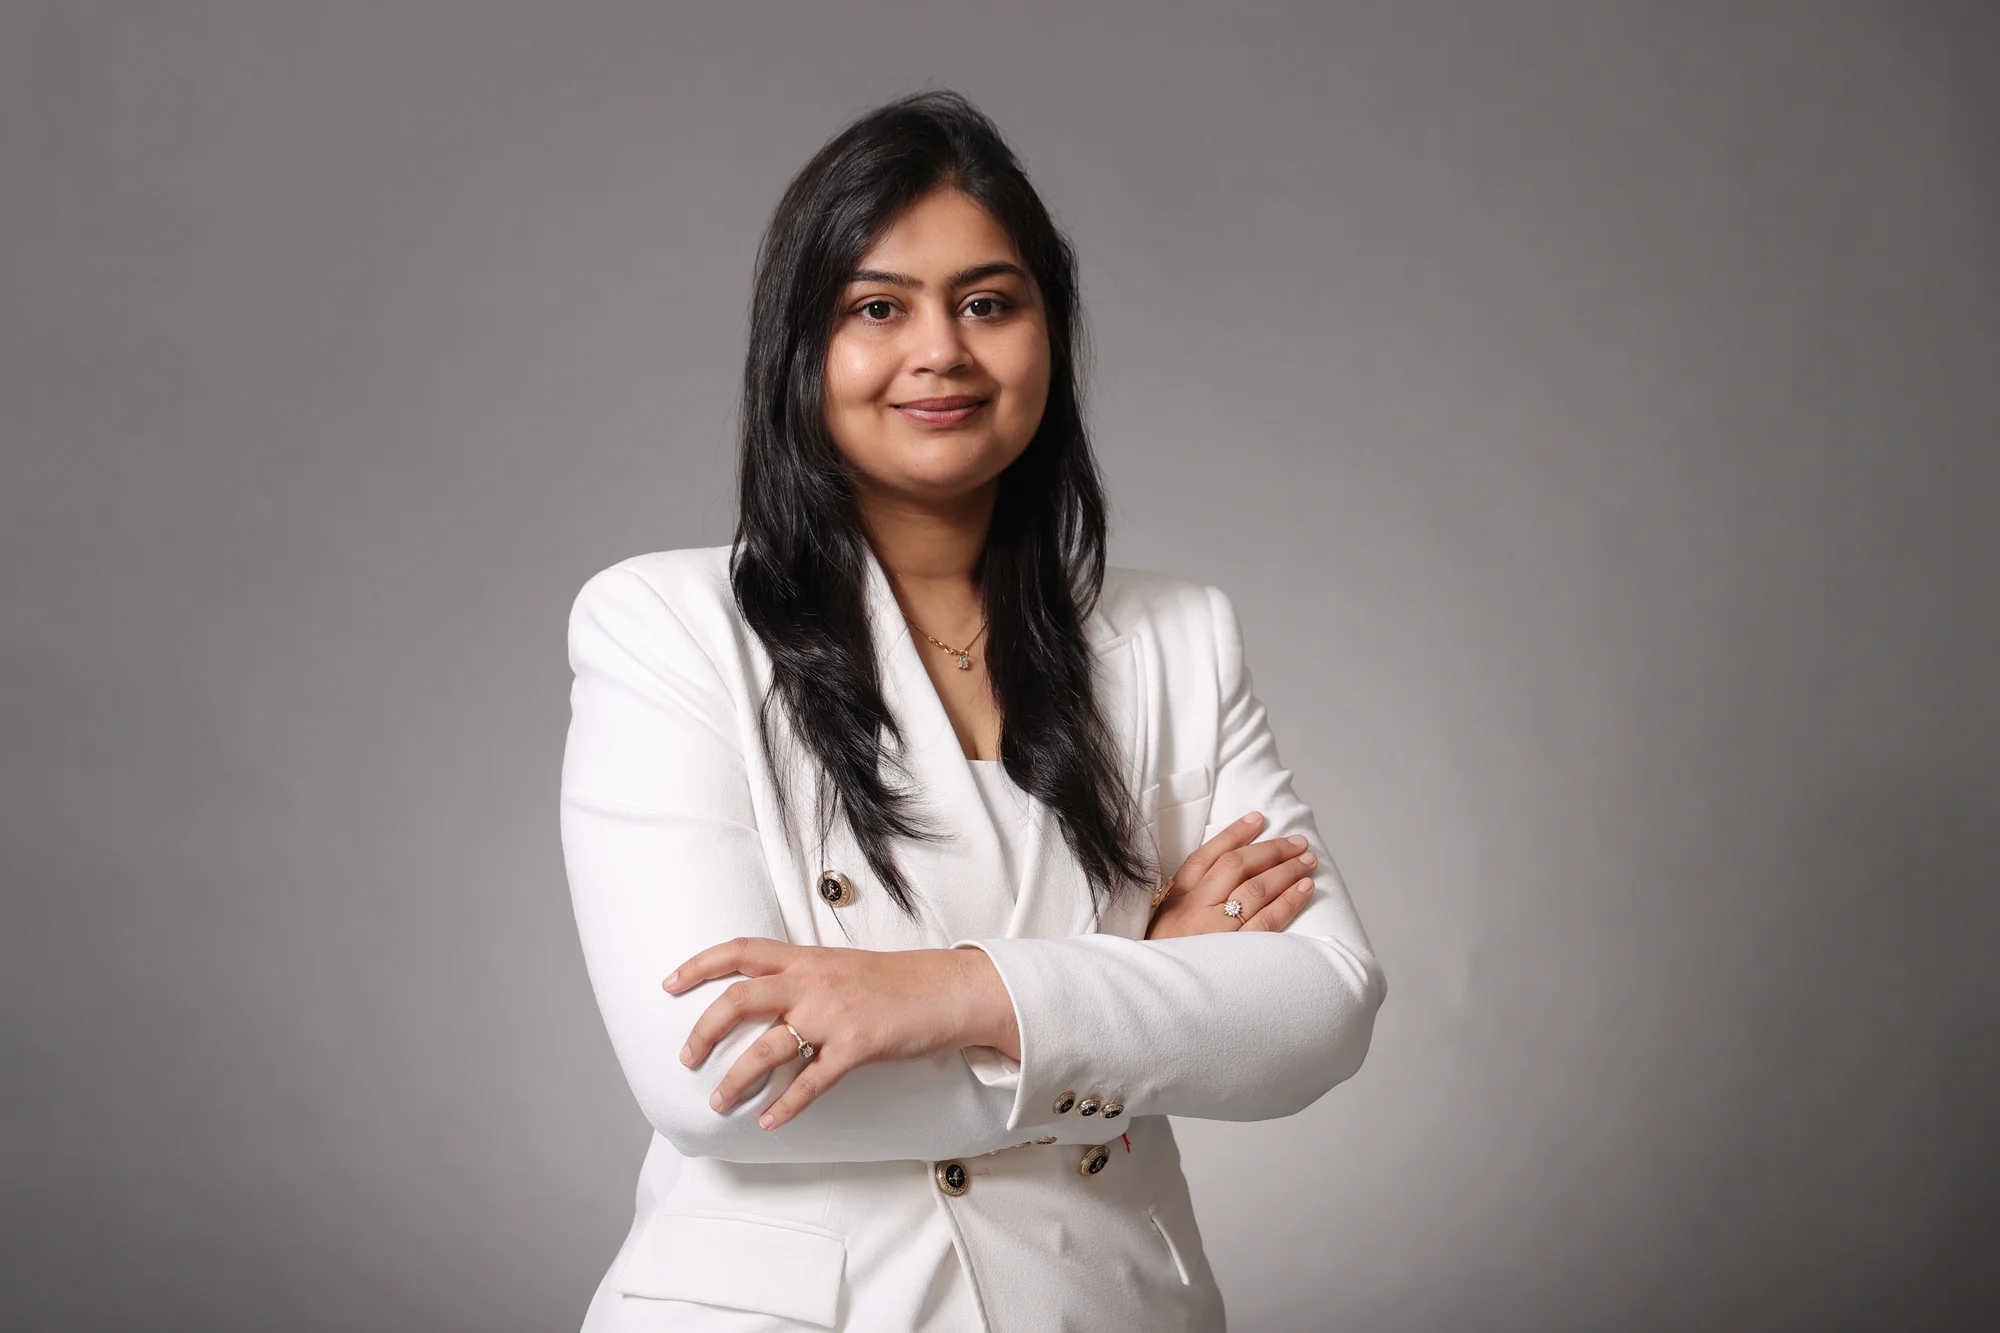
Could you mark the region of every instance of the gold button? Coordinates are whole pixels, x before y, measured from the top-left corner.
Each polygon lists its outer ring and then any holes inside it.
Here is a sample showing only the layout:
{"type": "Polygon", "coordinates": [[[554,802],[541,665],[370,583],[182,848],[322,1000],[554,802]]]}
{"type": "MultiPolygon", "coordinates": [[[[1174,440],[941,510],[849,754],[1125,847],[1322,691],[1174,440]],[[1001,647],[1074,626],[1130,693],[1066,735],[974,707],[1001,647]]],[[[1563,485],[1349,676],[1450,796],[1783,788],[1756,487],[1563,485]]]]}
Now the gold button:
{"type": "Polygon", "coordinates": [[[1094,1096],[1085,1096],[1076,1107],[1080,1115],[1088,1116],[1097,1114],[1100,1104],[1098,1099],[1094,1096]]]}
{"type": "Polygon", "coordinates": [[[1058,1095],[1054,1103],[1054,1111],[1058,1114],[1068,1113],[1076,1103],[1074,1091],[1066,1091],[1058,1095]]]}
{"type": "Polygon", "coordinates": [[[829,906],[840,907],[848,905],[854,900],[855,894],[851,882],[840,872],[830,869],[822,871],[818,881],[817,892],[829,906]]]}
{"type": "Polygon", "coordinates": [[[1051,1135],[1038,1138],[1032,1142],[1037,1145],[1047,1145],[1057,1143],[1057,1136],[1051,1135]]]}
{"type": "Polygon", "coordinates": [[[969,1177],[966,1169],[962,1162],[955,1160],[936,1163],[935,1168],[935,1176],[939,1189],[947,1195],[958,1196],[966,1193],[969,1185],[969,1177]]]}
{"type": "Polygon", "coordinates": [[[1093,1175],[1101,1171],[1109,1159],[1108,1145],[1100,1145],[1089,1150],[1079,1163],[1079,1173],[1086,1176],[1093,1175]]]}
{"type": "Polygon", "coordinates": [[[1100,1112],[1103,1118],[1108,1121],[1119,1117],[1124,1109],[1122,1102],[1114,1101],[1108,1101],[1103,1104],[1100,1112]]]}

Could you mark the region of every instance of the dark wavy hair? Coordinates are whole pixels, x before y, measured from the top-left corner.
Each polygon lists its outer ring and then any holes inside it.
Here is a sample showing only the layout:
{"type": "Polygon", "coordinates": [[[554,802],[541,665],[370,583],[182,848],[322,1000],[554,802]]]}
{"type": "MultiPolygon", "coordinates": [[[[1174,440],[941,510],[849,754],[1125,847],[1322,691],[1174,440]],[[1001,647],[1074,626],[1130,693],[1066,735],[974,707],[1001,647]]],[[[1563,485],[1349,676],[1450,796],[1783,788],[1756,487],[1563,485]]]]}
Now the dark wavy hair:
{"type": "MultiPolygon", "coordinates": [[[[900,97],[862,116],[830,139],[790,181],[769,223],[758,252],[741,401],[738,523],[729,560],[735,601],[772,660],[775,678],[758,718],[767,755],[773,753],[771,707],[781,701],[796,733],[825,773],[818,816],[821,845],[840,807],[870,867],[905,914],[916,915],[912,891],[891,856],[891,839],[949,836],[918,824],[907,789],[891,788],[882,767],[906,741],[884,699],[867,616],[865,539],[843,455],[826,428],[822,399],[826,358],[841,295],[862,255],[906,208],[938,187],[954,188],[981,204],[1008,232],[1044,297],[1052,366],[1046,412],[1025,451],[1001,474],[988,541],[975,569],[986,614],[988,670],[1002,719],[1001,758],[1008,776],[1054,811],[1097,900],[1151,881],[1152,866],[1135,850],[1139,825],[1112,734],[1098,706],[1084,626],[1103,585],[1107,523],[1103,485],[1082,422],[1079,366],[1086,359],[1073,252],[994,124],[962,95],[936,88],[900,97]]],[[[783,764],[774,757],[782,813],[789,810],[783,764]]]]}

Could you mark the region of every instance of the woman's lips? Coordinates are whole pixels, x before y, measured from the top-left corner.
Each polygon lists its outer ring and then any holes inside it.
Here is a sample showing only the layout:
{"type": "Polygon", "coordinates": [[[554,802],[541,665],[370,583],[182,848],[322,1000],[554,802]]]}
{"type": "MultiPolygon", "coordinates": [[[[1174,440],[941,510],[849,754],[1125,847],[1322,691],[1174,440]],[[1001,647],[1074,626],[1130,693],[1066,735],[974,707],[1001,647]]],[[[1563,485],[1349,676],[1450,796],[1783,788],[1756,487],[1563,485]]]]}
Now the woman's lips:
{"type": "Polygon", "coordinates": [[[920,423],[934,425],[957,425],[969,420],[981,410],[989,400],[964,396],[918,400],[895,405],[905,416],[920,423]]]}

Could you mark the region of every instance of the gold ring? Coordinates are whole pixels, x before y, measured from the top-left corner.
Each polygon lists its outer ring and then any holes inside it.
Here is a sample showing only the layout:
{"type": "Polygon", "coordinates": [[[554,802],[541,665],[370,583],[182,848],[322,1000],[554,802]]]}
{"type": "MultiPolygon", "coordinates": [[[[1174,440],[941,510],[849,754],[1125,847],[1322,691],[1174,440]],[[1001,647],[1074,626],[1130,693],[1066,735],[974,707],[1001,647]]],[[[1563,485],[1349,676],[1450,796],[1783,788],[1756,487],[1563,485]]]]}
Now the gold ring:
{"type": "Polygon", "coordinates": [[[1171,892],[1173,879],[1171,875],[1162,880],[1157,880],[1156,889],[1150,900],[1149,906],[1156,909],[1171,892]]]}
{"type": "Polygon", "coordinates": [[[804,1059],[811,1059],[815,1052],[813,1045],[804,1039],[789,1022],[781,1019],[780,1021],[787,1029],[798,1043],[798,1057],[804,1059]]]}
{"type": "Polygon", "coordinates": [[[1244,913],[1244,905],[1233,896],[1221,905],[1225,913],[1233,919],[1240,919],[1244,913]]]}

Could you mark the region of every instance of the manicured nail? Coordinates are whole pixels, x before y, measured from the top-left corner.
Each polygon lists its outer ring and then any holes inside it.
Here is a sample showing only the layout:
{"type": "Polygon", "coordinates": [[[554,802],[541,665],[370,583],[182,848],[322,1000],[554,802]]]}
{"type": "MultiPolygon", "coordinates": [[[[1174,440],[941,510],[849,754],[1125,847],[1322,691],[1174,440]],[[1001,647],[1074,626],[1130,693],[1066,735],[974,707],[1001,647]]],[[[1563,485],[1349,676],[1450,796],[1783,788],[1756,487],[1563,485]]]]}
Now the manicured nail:
{"type": "Polygon", "coordinates": [[[680,1058],[684,1064],[692,1064],[693,1060],[693,1053],[691,1044],[684,1045],[680,1058]]]}
{"type": "Polygon", "coordinates": [[[1308,841],[1303,835],[1292,835],[1287,840],[1288,845],[1297,848],[1302,848],[1306,846],[1308,841]]]}
{"type": "Polygon", "coordinates": [[[710,1102],[711,1107],[719,1112],[722,1108],[724,1102],[719,1089],[711,1095],[710,1102]]]}
{"type": "Polygon", "coordinates": [[[759,1121],[760,1127],[767,1130],[772,1127],[775,1119],[773,1115],[768,1112],[761,1116],[759,1121]]]}
{"type": "Polygon", "coordinates": [[[1307,879],[1300,882],[1297,886],[1297,891],[1303,894],[1310,894],[1314,887],[1314,883],[1312,879],[1307,879]]]}
{"type": "Polygon", "coordinates": [[[670,989],[675,985],[678,979],[678,969],[668,975],[663,982],[663,987],[670,989]]]}
{"type": "Polygon", "coordinates": [[[1258,822],[1261,818],[1260,812],[1253,811],[1242,818],[1240,822],[1245,825],[1252,825],[1258,822]]]}
{"type": "Polygon", "coordinates": [[[1316,855],[1308,850],[1296,859],[1303,866],[1309,868],[1316,864],[1316,855]]]}

